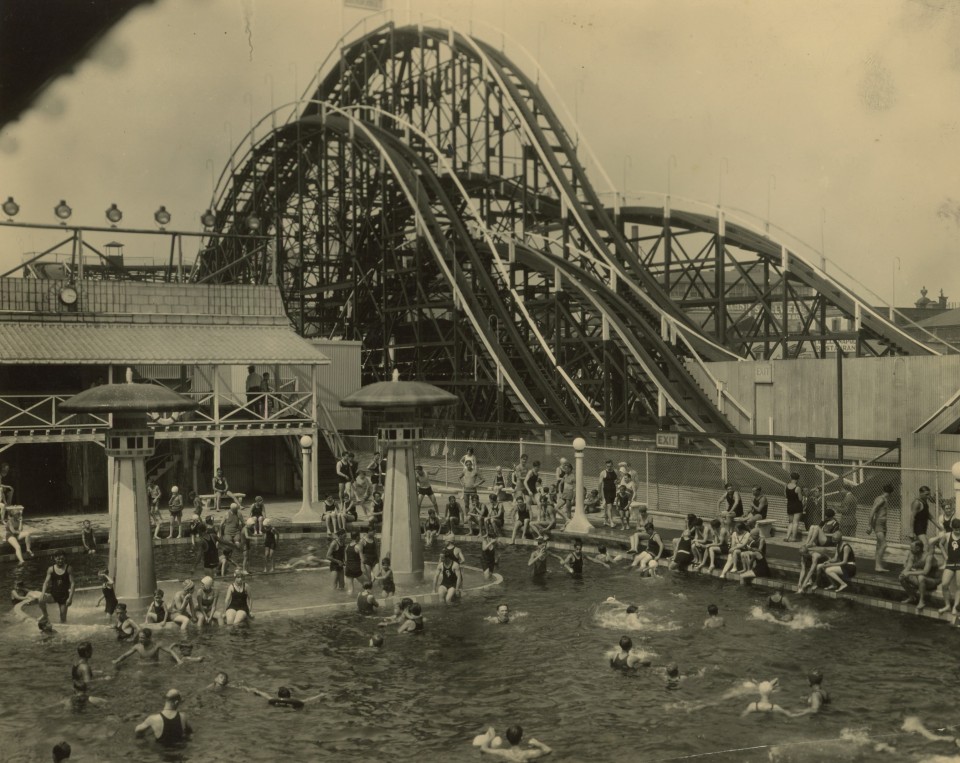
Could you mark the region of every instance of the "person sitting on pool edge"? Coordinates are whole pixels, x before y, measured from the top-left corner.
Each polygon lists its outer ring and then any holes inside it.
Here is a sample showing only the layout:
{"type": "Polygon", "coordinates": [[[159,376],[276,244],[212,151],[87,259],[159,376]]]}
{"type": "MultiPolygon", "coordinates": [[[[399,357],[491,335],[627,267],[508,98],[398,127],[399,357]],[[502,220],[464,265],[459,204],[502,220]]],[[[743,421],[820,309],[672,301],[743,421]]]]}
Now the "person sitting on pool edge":
{"type": "Polygon", "coordinates": [[[631,652],[633,645],[632,641],[628,636],[624,635],[619,639],[617,650],[613,657],[610,658],[610,667],[617,670],[635,670],[641,667],[649,667],[651,663],[647,660],[643,660],[640,656],[631,652]]]}
{"type": "Polygon", "coordinates": [[[528,741],[528,747],[520,748],[524,730],[518,725],[511,725],[505,733],[506,745],[504,745],[504,739],[496,735],[494,728],[490,727],[485,734],[475,738],[474,745],[479,747],[481,752],[513,761],[525,761],[537,759],[551,753],[553,749],[533,738],[528,741]]]}

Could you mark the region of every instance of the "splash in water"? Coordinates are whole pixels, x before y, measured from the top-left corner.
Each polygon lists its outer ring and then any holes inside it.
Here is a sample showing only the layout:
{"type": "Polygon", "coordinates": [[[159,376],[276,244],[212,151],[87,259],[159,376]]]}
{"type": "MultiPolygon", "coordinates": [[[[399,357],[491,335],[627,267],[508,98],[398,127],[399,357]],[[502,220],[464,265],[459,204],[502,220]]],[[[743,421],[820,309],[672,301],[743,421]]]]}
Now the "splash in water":
{"type": "MultiPolygon", "coordinates": [[[[527,617],[529,613],[522,611],[515,611],[510,613],[510,621],[512,621],[521,618],[527,617]]],[[[484,618],[485,622],[496,623],[500,622],[496,616],[488,616],[484,618]]]]}
{"type": "Polygon", "coordinates": [[[829,624],[821,622],[813,613],[801,610],[792,612],[787,615],[779,617],[772,613],[765,611],[761,606],[753,606],[750,611],[750,618],[776,624],[792,630],[803,630],[815,628],[830,628],[829,624]]]}
{"type": "Polygon", "coordinates": [[[597,608],[594,617],[595,621],[600,627],[611,630],[631,632],[655,632],[674,631],[683,628],[680,624],[665,618],[658,618],[651,616],[638,608],[633,612],[627,612],[627,605],[610,596],[606,601],[597,608]]]}

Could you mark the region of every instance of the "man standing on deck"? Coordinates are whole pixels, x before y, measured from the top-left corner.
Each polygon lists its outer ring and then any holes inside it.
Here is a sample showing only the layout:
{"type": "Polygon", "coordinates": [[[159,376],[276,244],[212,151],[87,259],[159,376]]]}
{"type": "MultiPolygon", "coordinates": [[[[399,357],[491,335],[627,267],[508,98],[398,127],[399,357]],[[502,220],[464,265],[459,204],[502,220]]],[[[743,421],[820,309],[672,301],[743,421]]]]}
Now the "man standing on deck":
{"type": "Polygon", "coordinates": [[[931,499],[931,492],[929,487],[925,486],[921,486],[916,497],[912,501],[911,510],[912,539],[921,541],[925,551],[929,545],[929,541],[927,532],[930,522],[933,521],[930,512],[929,506],[931,499]]]}

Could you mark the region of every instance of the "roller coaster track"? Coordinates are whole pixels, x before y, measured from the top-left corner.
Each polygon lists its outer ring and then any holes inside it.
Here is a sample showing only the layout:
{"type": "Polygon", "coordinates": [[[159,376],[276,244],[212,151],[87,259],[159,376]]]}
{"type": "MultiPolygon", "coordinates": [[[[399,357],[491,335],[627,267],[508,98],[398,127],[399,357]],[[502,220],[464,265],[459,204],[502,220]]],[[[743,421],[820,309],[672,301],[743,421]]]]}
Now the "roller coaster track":
{"type": "Polygon", "coordinates": [[[211,239],[193,271],[196,281],[279,282],[289,315],[302,334],[364,339],[364,377],[388,379],[391,369],[449,387],[464,400],[458,417],[571,425],[651,425],[717,432],[734,431],[709,394],[698,387],[685,366],[705,360],[826,354],[838,347],[857,354],[931,353],[937,351],[892,324],[803,252],[725,214],[670,203],[604,206],[578,160],[578,148],[534,83],[501,50],[449,28],[395,27],[389,23],[344,46],[307,101],[295,104],[286,122],[277,128],[275,113],[264,119],[238,148],[222,178],[215,201],[217,231],[240,230],[251,217],[269,221],[275,246],[256,249],[237,239],[211,239]]]}

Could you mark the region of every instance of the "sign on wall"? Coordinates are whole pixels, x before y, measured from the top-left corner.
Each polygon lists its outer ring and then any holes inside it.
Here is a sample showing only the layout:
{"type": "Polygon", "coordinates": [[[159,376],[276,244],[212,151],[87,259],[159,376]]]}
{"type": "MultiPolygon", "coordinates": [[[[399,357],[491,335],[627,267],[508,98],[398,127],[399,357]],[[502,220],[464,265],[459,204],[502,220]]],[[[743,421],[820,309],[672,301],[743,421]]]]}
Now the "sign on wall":
{"type": "Polygon", "coordinates": [[[656,433],[656,448],[679,449],[679,436],[677,433],[661,432],[656,433]]]}

